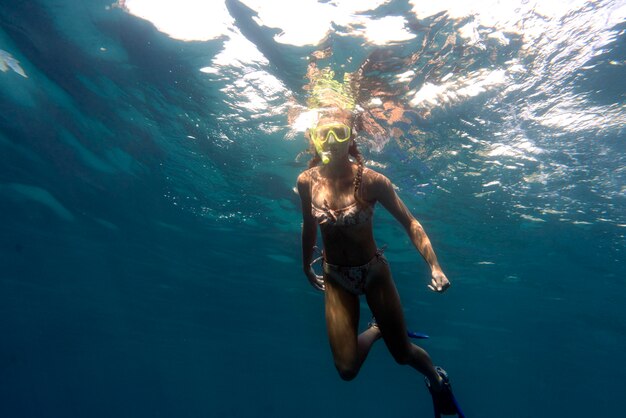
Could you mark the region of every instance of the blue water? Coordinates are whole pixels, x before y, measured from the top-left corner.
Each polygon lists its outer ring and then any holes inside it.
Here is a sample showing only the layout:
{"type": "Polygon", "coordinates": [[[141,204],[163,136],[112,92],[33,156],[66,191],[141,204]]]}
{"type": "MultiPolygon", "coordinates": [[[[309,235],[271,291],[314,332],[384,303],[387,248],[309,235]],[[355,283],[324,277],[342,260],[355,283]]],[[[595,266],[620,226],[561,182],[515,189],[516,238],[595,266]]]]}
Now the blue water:
{"type": "MultiPolygon", "coordinates": [[[[275,41],[276,29],[231,22],[268,60],[235,66],[217,63],[216,57],[227,48],[228,37],[186,42],[157,30],[153,24],[104,1],[18,0],[0,3],[0,108],[0,365],[0,417],[430,417],[433,406],[419,374],[395,364],[382,343],[375,346],[357,380],[343,383],[334,370],[324,328],[323,301],[300,272],[300,201],[293,191],[296,175],[306,167],[305,140],[289,126],[286,114],[290,96],[302,102],[306,59],[316,46],[291,46],[275,41]],[[260,106],[249,106],[250,89],[266,99],[260,106]],[[262,90],[269,85],[257,73],[277,79],[281,88],[262,90]]],[[[626,239],[626,157],[624,141],[626,78],[625,22],[612,20],[624,2],[580,2],[561,18],[551,20],[538,12],[526,16],[526,33],[505,33],[508,44],[484,36],[479,45],[459,36],[453,49],[441,46],[473,17],[419,15],[413,40],[376,46],[337,28],[325,41],[336,51],[326,64],[339,71],[347,61],[354,68],[376,48],[404,58],[421,50],[425,38],[433,42],[411,68],[420,69],[405,90],[450,83],[436,101],[414,104],[421,114],[402,126],[403,136],[379,139],[362,148],[371,165],[392,178],[406,204],[425,226],[453,287],[443,296],[427,291],[426,267],[400,227],[379,207],[375,227],[378,244],[388,244],[388,255],[410,326],[431,336],[423,345],[450,373],[456,394],[470,418],[590,417],[622,415],[619,401],[626,391],[623,350],[626,345],[626,239]],[[507,77],[477,94],[464,94],[462,89],[480,84],[482,74],[502,69],[507,77]],[[525,42],[532,23],[549,22],[554,31],[525,42]],[[613,22],[593,33],[592,21],[613,22]]],[[[415,24],[407,2],[394,1],[370,13],[374,16],[402,15],[415,24]]],[[[408,69],[388,67],[377,75],[390,80],[408,69]]],[[[370,319],[367,307],[362,307],[362,323],[370,319]]]]}

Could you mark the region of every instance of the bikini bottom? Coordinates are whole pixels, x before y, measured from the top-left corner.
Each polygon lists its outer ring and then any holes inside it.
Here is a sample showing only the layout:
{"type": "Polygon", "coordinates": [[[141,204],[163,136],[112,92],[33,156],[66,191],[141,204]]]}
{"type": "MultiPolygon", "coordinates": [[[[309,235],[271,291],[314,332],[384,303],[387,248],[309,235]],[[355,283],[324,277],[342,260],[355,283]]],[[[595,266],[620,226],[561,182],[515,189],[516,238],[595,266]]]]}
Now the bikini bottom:
{"type": "Polygon", "coordinates": [[[371,268],[381,262],[387,264],[387,260],[383,255],[383,250],[379,249],[371,260],[365,265],[349,267],[330,264],[325,261],[323,263],[323,268],[324,276],[330,278],[336,282],[349,292],[355,295],[363,295],[369,282],[371,279],[369,272],[371,268]]]}

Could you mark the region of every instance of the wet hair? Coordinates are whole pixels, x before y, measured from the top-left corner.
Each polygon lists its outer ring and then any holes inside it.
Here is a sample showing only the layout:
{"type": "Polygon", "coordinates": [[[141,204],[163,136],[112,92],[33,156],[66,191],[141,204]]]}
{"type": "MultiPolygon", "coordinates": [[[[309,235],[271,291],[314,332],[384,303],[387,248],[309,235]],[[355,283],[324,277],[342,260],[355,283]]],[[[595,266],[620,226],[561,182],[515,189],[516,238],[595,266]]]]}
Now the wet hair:
{"type": "Polygon", "coordinates": [[[362,181],[362,175],[364,170],[365,164],[365,160],[359,150],[355,141],[353,141],[349,148],[349,154],[354,157],[358,165],[357,172],[354,179],[354,196],[356,200],[359,204],[367,204],[359,195],[358,191],[359,192],[362,181]]]}
{"type": "Polygon", "coordinates": [[[308,166],[310,168],[312,168],[316,166],[322,161],[320,156],[319,155],[315,150],[313,146],[311,146],[313,155],[312,159],[309,161],[308,166]]]}

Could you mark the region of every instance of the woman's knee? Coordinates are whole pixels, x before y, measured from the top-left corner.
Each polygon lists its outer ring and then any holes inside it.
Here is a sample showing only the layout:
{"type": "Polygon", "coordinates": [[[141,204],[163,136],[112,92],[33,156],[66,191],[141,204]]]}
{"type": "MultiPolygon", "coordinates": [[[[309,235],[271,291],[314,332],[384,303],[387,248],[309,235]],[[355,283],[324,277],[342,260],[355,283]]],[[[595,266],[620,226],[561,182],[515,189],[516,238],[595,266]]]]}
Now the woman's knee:
{"type": "Polygon", "coordinates": [[[335,363],[335,366],[341,379],[345,381],[350,381],[357,377],[359,371],[359,367],[354,365],[335,363]]]}
{"type": "Polygon", "coordinates": [[[410,344],[389,349],[393,357],[397,364],[402,365],[406,365],[411,363],[414,355],[411,344],[410,344]]]}

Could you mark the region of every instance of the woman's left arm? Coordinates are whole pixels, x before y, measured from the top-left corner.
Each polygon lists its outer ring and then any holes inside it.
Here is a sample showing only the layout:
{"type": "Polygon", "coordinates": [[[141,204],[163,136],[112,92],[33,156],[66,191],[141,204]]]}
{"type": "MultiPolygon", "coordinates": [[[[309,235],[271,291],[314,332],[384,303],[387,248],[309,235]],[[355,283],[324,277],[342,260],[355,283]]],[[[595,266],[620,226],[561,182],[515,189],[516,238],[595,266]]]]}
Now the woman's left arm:
{"type": "Polygon", "coordinates": [[[375,177],[372,182],[373,197],[383,205],[405,229],[412,242],[428,264],[431,270],[431,284],[427,286],[432,290],[438,292],[444,292],[450,285],[450,283],[440,266],[430,240],[421,224],[415,218],[397,194],[390,180],[382,174],[374,173],[375,177]]]}

